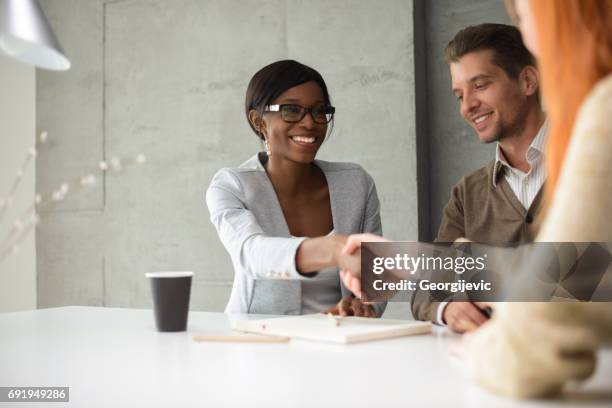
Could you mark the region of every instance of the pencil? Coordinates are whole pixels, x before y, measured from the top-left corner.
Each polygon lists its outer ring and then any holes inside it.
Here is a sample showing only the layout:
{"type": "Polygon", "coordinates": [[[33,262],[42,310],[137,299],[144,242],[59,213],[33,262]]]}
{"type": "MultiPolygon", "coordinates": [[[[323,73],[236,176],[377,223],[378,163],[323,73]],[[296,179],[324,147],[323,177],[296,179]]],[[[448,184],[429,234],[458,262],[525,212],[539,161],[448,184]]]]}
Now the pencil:
{"type": "Polygon", "coordinates": [[[241,343],[286,343],[291,339],[288,337],[273,336],[253,335],[194,335],[192,340],[199,342],[218,342],[241,343]]]}
{"type": "Polygon", "coordinates": [[[340,326],[341,321],[340,318],[339,318],[335,316],[331,313],[327,313],[327,316],[330,322],[333,326],[340,326]]]}

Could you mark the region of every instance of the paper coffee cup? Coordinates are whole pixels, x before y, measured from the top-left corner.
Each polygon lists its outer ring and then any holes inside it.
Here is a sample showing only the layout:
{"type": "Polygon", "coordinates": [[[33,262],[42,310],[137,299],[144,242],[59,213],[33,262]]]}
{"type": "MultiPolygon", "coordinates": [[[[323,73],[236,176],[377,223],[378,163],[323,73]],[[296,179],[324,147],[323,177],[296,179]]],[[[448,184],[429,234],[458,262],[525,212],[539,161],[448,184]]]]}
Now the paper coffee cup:
{"type": "Polygon", "coordinates": [[[191,282],[192,282],[193,272],[187,271],[166,271],[162,272],[149,272],[144,275],[150,279],[153,298],[155,318],[157,329],[162,332],[185,331],[187,327],[191,282]]]}

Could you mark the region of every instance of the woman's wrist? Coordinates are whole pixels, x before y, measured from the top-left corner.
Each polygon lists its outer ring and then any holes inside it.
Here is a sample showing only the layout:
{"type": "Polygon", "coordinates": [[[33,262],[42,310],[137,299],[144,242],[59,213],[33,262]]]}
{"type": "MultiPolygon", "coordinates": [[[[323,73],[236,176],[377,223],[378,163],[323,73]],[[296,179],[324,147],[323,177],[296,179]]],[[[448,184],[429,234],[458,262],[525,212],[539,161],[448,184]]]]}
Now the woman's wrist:
{"type": "Polygon", "coordinates": [[[339,266],[340,258],[342,254],[342,250],[346,243],[347,239],[347,235],[338,234],[328,235],[329,243],[327,245],[330,251],[330,262],[329,266],[339,266]]]}
{"type": "Polygon", "coordinates": [[[347,238],[345,235],[330,235],[325,237],[309,238],[304,240],[298,249],[296,259],[296,267],[300,274],[311,277],[313,273],[324,268],[338,266],[340,260],[342,248],[343,248],[347,238]]]}

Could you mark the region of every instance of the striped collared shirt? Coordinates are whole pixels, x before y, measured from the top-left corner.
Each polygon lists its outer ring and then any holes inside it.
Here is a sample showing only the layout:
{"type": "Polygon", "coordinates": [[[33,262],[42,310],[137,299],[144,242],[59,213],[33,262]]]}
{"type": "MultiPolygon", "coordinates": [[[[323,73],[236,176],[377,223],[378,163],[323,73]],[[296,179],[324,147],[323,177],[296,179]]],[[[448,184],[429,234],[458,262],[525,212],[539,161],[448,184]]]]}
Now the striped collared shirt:
{"type": "Polygon", "coordinates": [[[497,143],[493,182],[495,188],[499,171],[504,170],[503,175],[517,198],[522,204],[525,209],[529,209],[533,201],[544,183],[546,177],[546,173],[544,163],[544,147],[546,142],[548,130],[548,121],[545,121],[530,145],[525,155],[531,169],[526,173],[518,169],[511,167],[504,156],[499,143],[497,143]]]}

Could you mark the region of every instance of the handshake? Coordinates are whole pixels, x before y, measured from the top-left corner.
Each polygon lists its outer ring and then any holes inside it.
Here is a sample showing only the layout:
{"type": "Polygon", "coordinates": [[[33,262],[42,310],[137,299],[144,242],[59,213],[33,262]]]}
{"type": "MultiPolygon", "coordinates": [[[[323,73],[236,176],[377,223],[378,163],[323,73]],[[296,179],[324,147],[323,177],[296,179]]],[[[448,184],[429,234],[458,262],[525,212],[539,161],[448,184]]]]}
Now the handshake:
{"type": "Polygon", "coordinates": [[[362,294],[361,289],[361,246],[362,242],[388,242],[389,240],[374,234],[365,233],[363,234],[354,234],[349,236],[337,235],[334,236],[337,241],[343,245],[337,245],[336,261],[340,271],[340,277],[345,287],[351,291],[356,297],[361,298],[362,294]]]}
{"type": "Polygon", "coordinates": [[[349,236],[338,234],[322,237],[312,238],[303,241],[296,254],[296,265],[301,274],[308,276],[326,267],[338,267],[340,271],[340,277],[346,288],[350,290],[355,296],[346,296],[335,306],[323,312],[345,316],[377,317],[377,314],[371,302],[361,302],[361,242],[378,242],[389,241],[382,237],[372,234],[357,234],[349,236]]]}
{"type": "MultiPolygon", "coordinates": [[[[330,236],[334,241],[334,252],[335,262],[340,270],[340,277],[345,287],[351,291],[358,299],[362,297],[361,272],[361,243],[366,242],[389,242],[389,240],[375,234],[363,233],[365,234],[339,235],[330,236]]],[[[461,332],[472,331],[488,321],[493,305],[489,303],[481,302],[458,301],[440,305],[439,322],[448,325],[454,332],[461,332]]]]}

